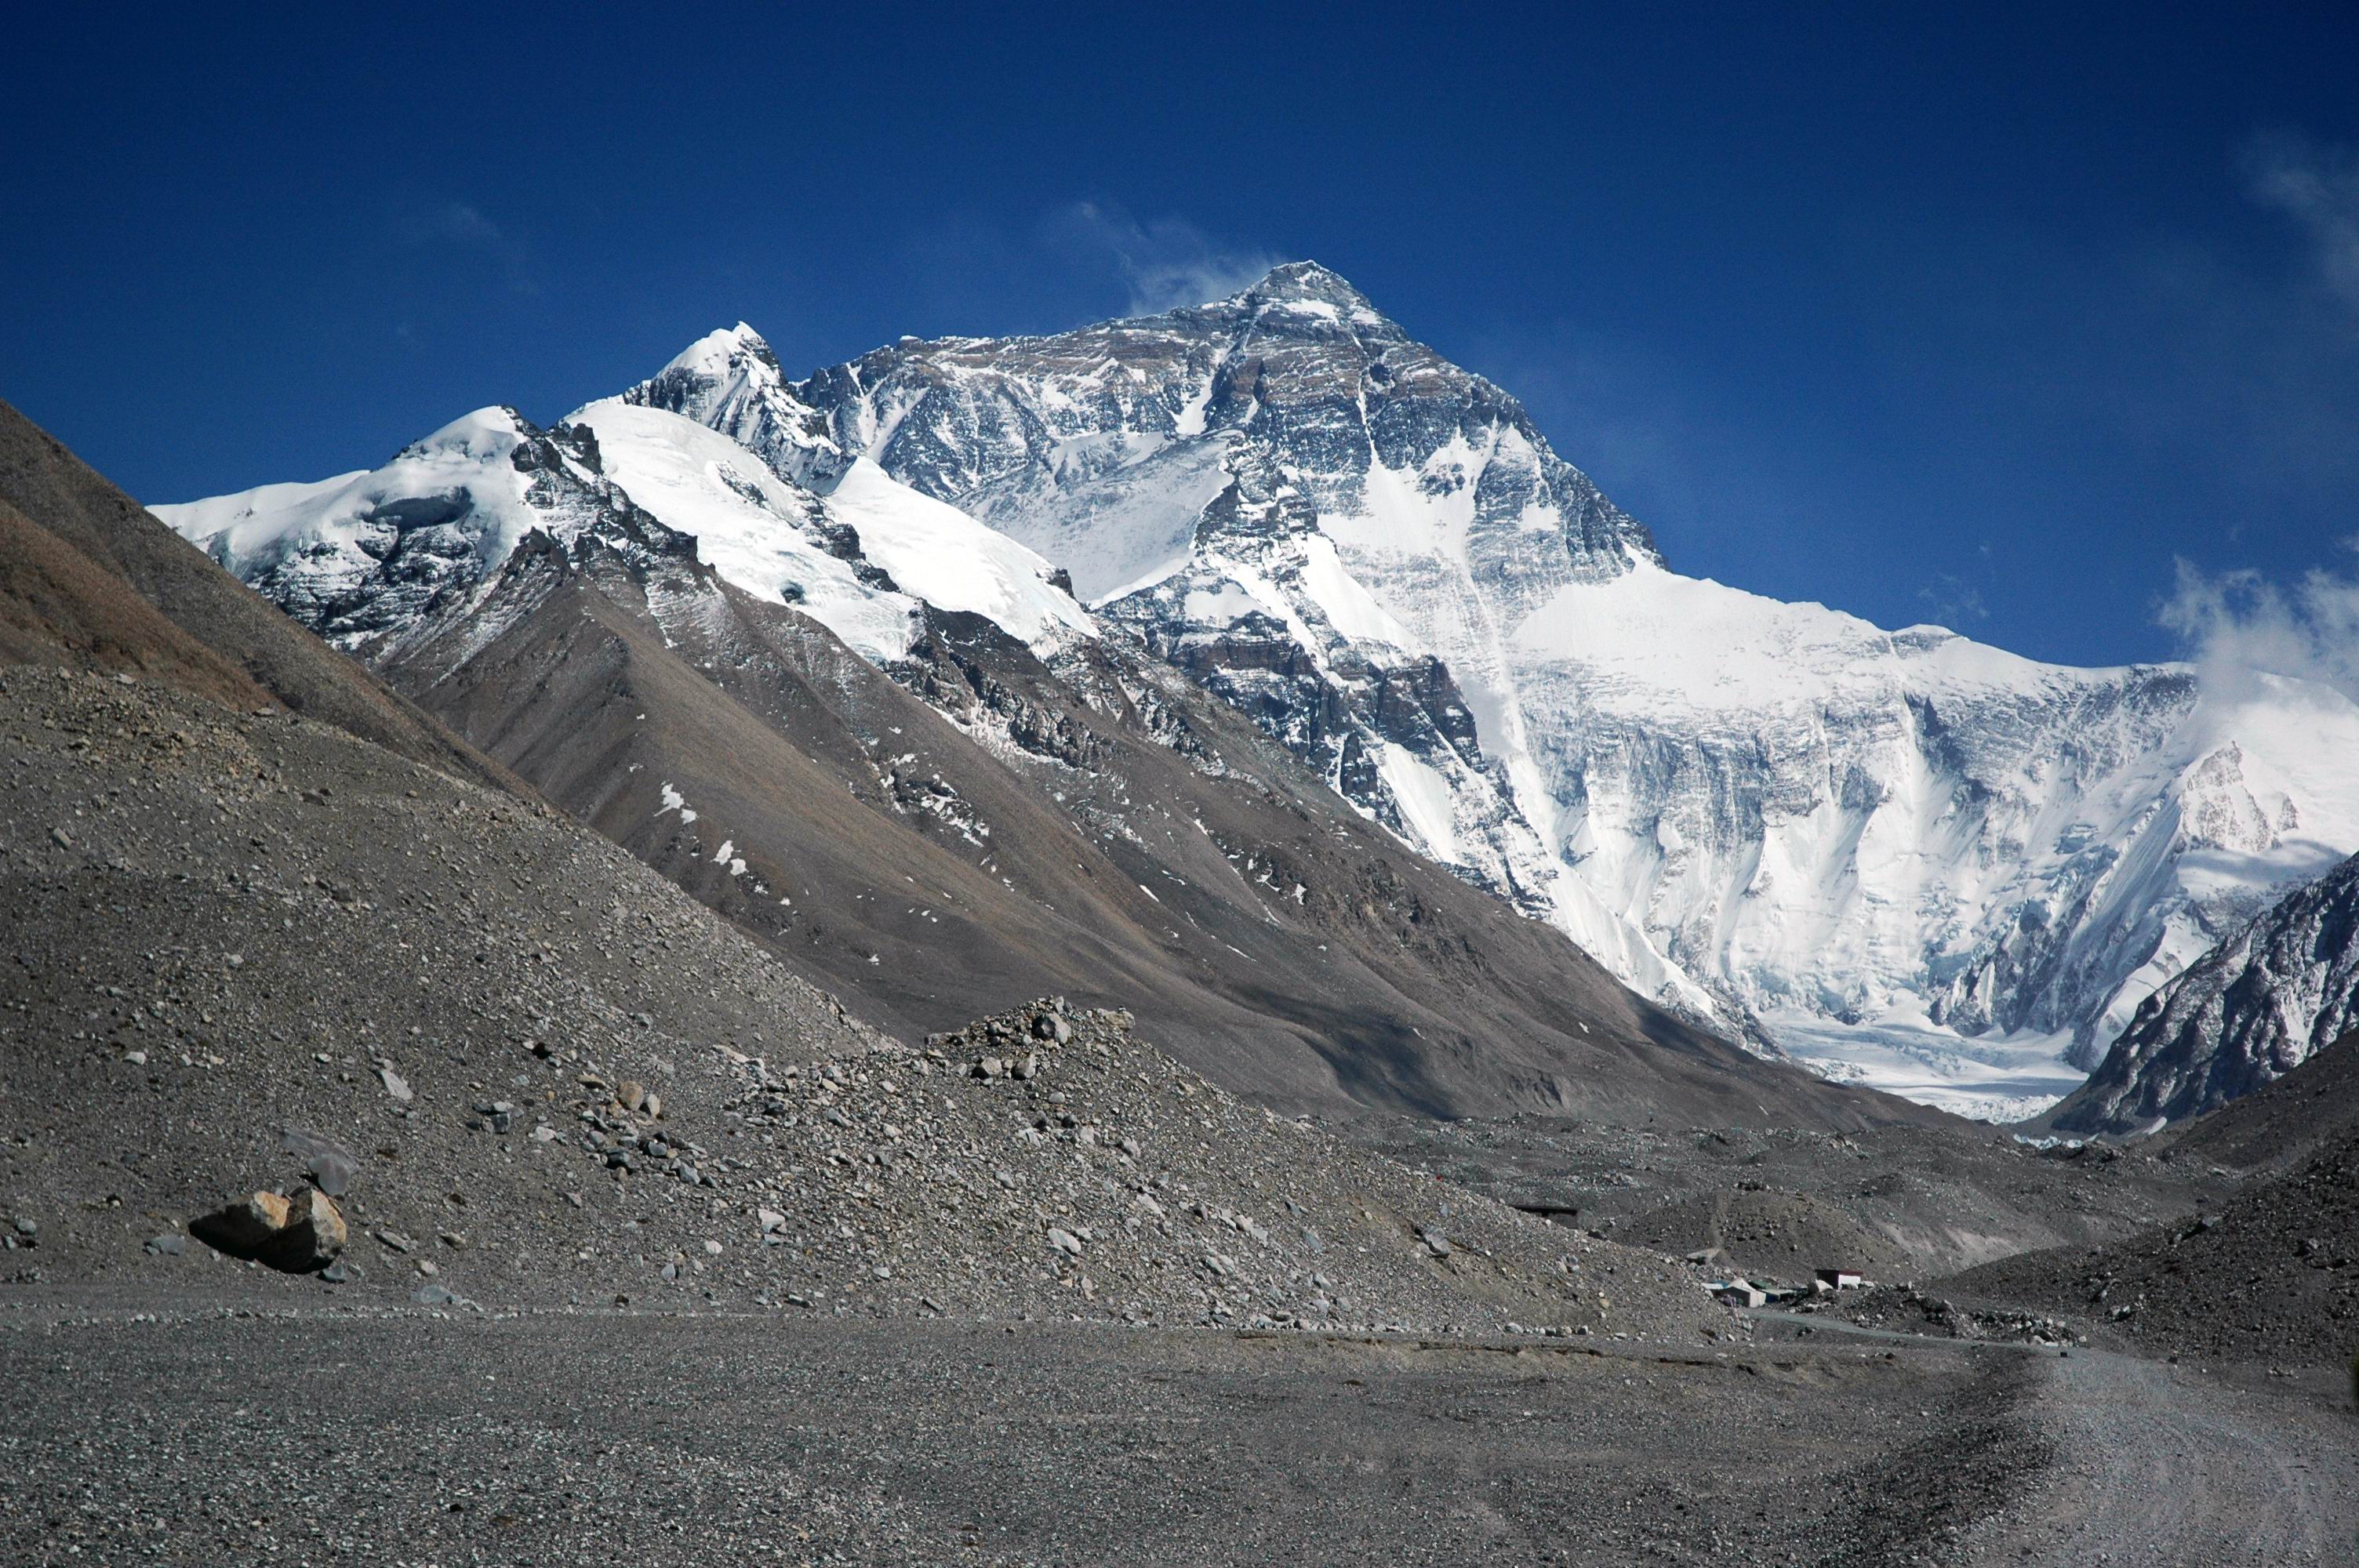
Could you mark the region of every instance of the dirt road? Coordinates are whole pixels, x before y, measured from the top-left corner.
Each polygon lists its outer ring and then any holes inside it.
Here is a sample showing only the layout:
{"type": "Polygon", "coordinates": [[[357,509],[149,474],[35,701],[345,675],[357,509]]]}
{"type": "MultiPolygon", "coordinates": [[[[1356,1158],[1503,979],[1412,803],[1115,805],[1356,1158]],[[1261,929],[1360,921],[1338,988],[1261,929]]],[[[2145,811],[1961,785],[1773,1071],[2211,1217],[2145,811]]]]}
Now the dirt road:
{"type": "MultiPolygon", "coordinates": [[[[2359,1563],[2359,1413],[2335,1406],[2330,1383],[2258,1393],[2209,1369],[2093,1350],[1988,1345],[1976,1354],[2025,1357],[2038,1368],[2042,1383],[2017,1410],[2051,1444],[2055,1462],[1998,1510],[1983,1518],[1941,1561],[1978,1565],[2118,1564],[2127,1568],[2343,1568],[2359,1563]]],[[[1904,1345],[1952,1346],[1956,1344],[1791,1314],[1763,1313],[1763,1322],[1809,1326],[1813,1336],[1904,1345]]]]}

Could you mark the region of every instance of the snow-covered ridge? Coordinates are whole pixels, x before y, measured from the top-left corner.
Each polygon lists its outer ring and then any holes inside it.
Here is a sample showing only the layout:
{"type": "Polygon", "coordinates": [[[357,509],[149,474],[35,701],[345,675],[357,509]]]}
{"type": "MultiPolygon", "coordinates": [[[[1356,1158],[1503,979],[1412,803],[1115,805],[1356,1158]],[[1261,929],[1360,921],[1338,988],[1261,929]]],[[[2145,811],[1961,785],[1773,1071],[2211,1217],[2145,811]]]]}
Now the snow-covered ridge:
{"type": "Polygon", "coordinates": [[[2289,894],[2201,957],[2147,1000],[2079,1095],[2055,1119],[2060,1128],[2076,1131],[2138,1132],[2209,1110],[2283,1076],[2359,1025],[2359,856],[2354,856],[2320,880],[2289,894]]]}
{"type": "MultiPolygon", "coordinates": [[[[353,650],[397,639],[434,611],[483,590],[526,535],[537,529],[565,544],[636,512],[698,542],[699,554],[727,581],[770,602],[793,604],[878,663],[908,652],[921,605],[985,616],[1046,656],[1096,626],[1038,556],[944,503],[909,490],[868,463],[809,460],[833,449],[772,441],[788,471],[722,433],[676,413],[615,399],[591,404],[547,432],[506,407],[479,410],[405,449],[385,466],[313,483],[278,484],[153,511],[230,570],[339,645],[353,650]]],[[[719,357],[754,358],[743,329],[704,340],[666,373],[686,387],[719,357]]],[[[711,403],[716,410],[747,406],[734,394],[711,403]]]]}
{"type": "Polygon", "coordinates": [[[538,428],[509,407],[479,408],[407,447],[382,467],[311,483],[281,483],[182,504],[152,507],[156,515],[330,641],[348,649],[409,626],[448,593],[473,591],[537,526],[570,536],[615,504],[592,455],[538,428]]]}

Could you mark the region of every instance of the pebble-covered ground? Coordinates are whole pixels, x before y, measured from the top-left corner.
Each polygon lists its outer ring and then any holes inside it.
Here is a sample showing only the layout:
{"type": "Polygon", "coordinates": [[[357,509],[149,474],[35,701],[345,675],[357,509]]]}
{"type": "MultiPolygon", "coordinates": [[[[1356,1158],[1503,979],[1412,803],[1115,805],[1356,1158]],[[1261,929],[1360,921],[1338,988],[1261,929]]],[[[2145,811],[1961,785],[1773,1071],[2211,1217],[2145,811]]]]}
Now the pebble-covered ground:
{"type": "Polygon", "coordinates": [[[429,1314],[0,1314],[0,1372],[41,1392],[0,1430],[0,1559],[18,1563],[1907,1563],[1957,1535],[2042,1452],[2009,1424],[2024,1372],[2009,1361],[1843,1345],[1722,1354],[1562,1341],[1360,1340],[1068,1324],[984,1325],[621,1313],[429,1314]]]}

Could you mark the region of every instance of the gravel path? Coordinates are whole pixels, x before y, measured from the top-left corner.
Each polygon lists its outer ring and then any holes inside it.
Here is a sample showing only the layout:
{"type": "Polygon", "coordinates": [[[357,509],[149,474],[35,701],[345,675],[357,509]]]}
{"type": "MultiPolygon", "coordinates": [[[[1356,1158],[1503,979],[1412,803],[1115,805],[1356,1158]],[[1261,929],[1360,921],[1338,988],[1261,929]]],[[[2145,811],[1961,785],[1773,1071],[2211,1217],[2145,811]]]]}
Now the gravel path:
{"type": "MultiPolygon", "coordinates": [[[[2359,1422],[2324,1384],[2263,1392],[2237,1387],[2215,1370],[2077,1347],[2064,1356],[2044,1347],[1989,1344],[1977,1353],[2037,1368],[2041,1380],[2019,1412],[2048,1438],[2055,1457],[2046,1472],[1978,1522],[1940,1562],[1995,1565],[2147,1565],[2150,1568],[2292,1568],[2308,1563],[2342,1568],[2359,1562],[2359,1422]]],[[[1756,1322],[1806,1328],[1815,1336],[1921,1346],[1952,1343],[1784,1313],[1756,1313],[1756,1322]]]]}
{"type": "Polygon", "coordinates": [[[2359,1420],[2318,1400],[2256,1392],[2226,1385],[2213,1372],[2109,1353],[2076,1350],[2068,1357],[2044,1357],[2049,1381],[2028,1412],[2053,1429],[2060,1462],[2043,1481],[1975,1531],[1971,1563],[1981,1564],[2102,1564],[2274,1568],[2359,1563],[2359,1420]]]}
{"type": "Polygon", "coordinates": [[[1675,1354],[1553,1344],[1134,1329],[1110,1325],[887,1324],[614,1313],[491,1314],[40,1311],[23,1303],[0,1314],[0,1562],[402,1564],[681,1563],[1905,1563],[1947,1517],[1947,1481],[1975,1465],[1976,1435],[2013,1393],[1979,1358],[1942,1352],[1895,1357],[1849,1345],[1675,1354]]]}

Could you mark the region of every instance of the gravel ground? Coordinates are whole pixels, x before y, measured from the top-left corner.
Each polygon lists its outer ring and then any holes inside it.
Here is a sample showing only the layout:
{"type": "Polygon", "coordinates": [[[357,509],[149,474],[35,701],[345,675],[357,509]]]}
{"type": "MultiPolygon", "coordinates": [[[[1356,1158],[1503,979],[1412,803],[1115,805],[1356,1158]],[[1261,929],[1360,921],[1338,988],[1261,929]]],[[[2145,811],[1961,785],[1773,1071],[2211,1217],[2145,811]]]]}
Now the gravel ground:
{"type": "Polygon", "coordinates": [[[34,1565],[76,1562],[464,1563],[1908,1563],[1922,1542],[1958,1540],[1981,1498],[2038,1456],[2007,1428],[2019,1364],[1950,1352],[1902,1356],[1847,1346],[1658,1356],[1623,1346],[1133,1329],[1119,1325],[886,1324],[632,1314],[93,1313],[20,1304],[0,1318],[0,1373],[19,1395],[0,1444],[0,1560],[34,1565]]]}

